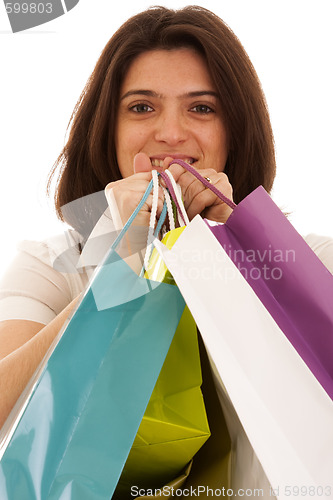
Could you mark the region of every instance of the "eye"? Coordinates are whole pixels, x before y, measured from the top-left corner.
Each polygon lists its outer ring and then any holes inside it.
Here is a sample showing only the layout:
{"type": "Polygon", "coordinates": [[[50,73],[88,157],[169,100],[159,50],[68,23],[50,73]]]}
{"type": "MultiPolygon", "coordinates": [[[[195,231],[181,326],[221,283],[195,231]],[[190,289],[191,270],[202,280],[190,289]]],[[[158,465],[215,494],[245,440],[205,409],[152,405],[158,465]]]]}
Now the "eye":
{"type": "Polygon", "coordinates": [[[136,113],[146,113],[154,111],[152,107],[148,105],[143,103],[140,103],[130,107],[130,110],[136,113]]]}
{"type": "Polygon", "coordinates": [[[196,106],[195,105],[192,109],[191,107],[191,111],[193,111],[197,113],[202,114],[214,113],[214,111],[210,106],[201,104],[196,106]]]}

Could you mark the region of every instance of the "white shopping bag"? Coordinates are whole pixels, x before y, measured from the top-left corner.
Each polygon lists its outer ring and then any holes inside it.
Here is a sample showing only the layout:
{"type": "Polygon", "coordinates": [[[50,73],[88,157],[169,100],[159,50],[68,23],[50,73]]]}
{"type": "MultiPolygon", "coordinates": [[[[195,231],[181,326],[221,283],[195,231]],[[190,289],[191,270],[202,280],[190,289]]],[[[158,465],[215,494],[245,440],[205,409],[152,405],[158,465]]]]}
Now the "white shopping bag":
{"type": "Polygon", "coordinates": [[[171,250],[167,250],[158,240],[154,243],[174,278],[199,328],[213,365],[222,406],[232,409],[226,418],[235,430],[235,419],[239,419],[247,435],[233,436],[237,460],[233,465],[232,478],[234,490],[238,488],[250,489],[259,487],[254,471],[263,469],[271,486],[268,493],[266,484],[265,496],[286,499],[292,496],[333,499],[333,403],[329,397],[277,325],[200,216],[196,216],[183,232],[171,250]],[[249,451],[250,443],[260,463],[253,462],[254,454],[249,451]]]}

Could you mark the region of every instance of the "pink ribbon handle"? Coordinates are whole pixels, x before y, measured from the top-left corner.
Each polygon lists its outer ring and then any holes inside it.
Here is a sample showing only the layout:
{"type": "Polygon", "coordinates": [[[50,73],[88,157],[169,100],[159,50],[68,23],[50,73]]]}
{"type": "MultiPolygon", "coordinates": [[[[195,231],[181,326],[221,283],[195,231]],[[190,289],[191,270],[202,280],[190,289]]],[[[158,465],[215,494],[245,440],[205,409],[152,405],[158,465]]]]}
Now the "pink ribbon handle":
{"type": "Polygon", "coordinates": [[[180,159],[176,159],[171,162],[169,166],[173,164],[178,164],[194,175],[198,180],[202,182],[203,185],[209,189],[220,199],[225,203],[232,209],[236,208],[237,205],[232,201],[224,195],[212,184],[199,174],[197,170],[196,170],[190,165],[184,161],[180,159]]]}

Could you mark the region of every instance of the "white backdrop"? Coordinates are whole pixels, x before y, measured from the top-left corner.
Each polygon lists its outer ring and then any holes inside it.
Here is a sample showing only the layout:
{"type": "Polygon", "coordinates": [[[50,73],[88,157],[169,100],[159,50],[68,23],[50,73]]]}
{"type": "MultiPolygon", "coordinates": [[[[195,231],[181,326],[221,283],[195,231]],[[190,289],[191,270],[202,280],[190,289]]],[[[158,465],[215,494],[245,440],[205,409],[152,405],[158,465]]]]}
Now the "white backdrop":
{"type": "MultiPolygon", "coordinates": [[[[62,230],[62,225],[55,217],[51,200],[47,201],[45,191],[47,175],[64,144],[66,128],[73,108],[100,53],[113,32],[130,16],[154,4],[142,0],[115,2],[108,0],[80,0],[79,4],[67,14],[49,23],[21,33],[11,33],[3,2],[0,2],[0,201],[1,226],[0,275],[14,254],[17,242],[23,239],[41,239],[62,230]]],[[[314,232],[333,236],[331,199],[333,172],[332,148],[333,126],[333,81],[332,56],[333,40],[331,0],[310,1],[304,0],[203,0],[197,1],[223,18],[241,40],[259,74],[268,102],[276,143],[278,170],[273,197],[280,207],[292,213],[291,219],[297,230],[303,234],[314,232]]],[[[183,6],[190,2],[178,0],[166,0],[161,4],[174,8],[183,6]]]]}

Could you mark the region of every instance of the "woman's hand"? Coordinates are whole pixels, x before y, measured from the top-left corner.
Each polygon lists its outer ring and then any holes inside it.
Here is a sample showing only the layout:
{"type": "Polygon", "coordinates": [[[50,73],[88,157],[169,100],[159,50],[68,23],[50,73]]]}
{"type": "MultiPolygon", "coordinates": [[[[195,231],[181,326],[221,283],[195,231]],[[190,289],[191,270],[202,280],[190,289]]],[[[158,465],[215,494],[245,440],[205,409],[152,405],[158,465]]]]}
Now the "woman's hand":
{"type": "MultiPolygon", "coordinates": [[[[152,167],[150,159],[145,153],[138,153],[134,159],[134,174],[121,180],[109,183],[106,187],[105,191],[111,210],[111,214],[114,215],[114,200],[116,204],[122,224],[124,225],[138,205],[152,178],[152,167]]],[[[149,226],[150,216],[153,198],[150,194],[134,221],[134,226],[149,226]]],[[[157,218],[161,214],[164,198],[162,188],[159,188],[159,195],[157,213],[157,218]]]]}
{"type": "MultiPolygon", "coordinates": [[[[198,214],[205,218],[219,222],[225,222],[233,210],[228,206],[181,165],[174,164],[169,167],[174,158],[169,157],[164,160],[163,171],[168,167],[175,180],[181,187],[185,208],[190,220],[198,214]]],[[[134,174],[123,179],[108,184],[105,189],[113,217],[115,217],[115,203],[118,210],[122,225],[124,225],[139,203],[152,177],[152,165],[149,157],[143,153],[138,153],[134,159],[134,174]]],[[[197,171],[204,177],[208,177],[213,185],[232,201],[232,187],[225,172],[217,172],[214,168],[201,169],[197,171]]],[[[150,194],[134,221],[134,226],[149,226],[152,204],[152,194],[150,194]]],[[[158,204],[157,217],[161,214],[164,198],[162,188],[160,188],[158,204]]]]}
{"type": "MultiPolygon", "coordinates": [[[[168,168],[175,180],[180,186],[182,190],[184,205],[190,221],[198,214],[208,219],[218,222],[225,223],[233,210],[214,194],[211,190],[207,188],[195,177],[183,167],[177,164],[173,164],[169,167],[170,163],[173,161],[171,157],[164,160],[164,168],[168,168]]],[[[232,187],[226,174],[222,172],[218,172],[211,167],[206,169],[197,169],[201,176],[209,178],[212,184],[228,198],[232,201],[232,187]]],[[[195,168],[195,164],[191,167],[195,168]]]]}

